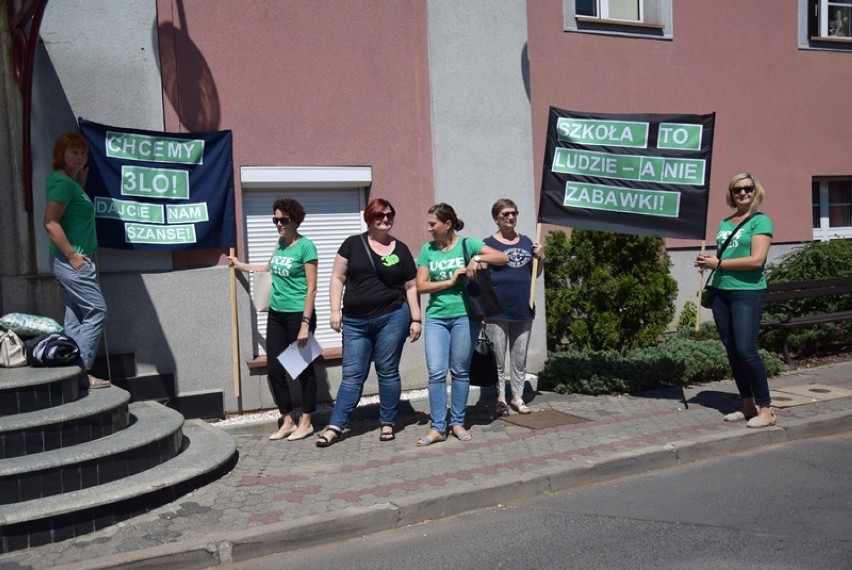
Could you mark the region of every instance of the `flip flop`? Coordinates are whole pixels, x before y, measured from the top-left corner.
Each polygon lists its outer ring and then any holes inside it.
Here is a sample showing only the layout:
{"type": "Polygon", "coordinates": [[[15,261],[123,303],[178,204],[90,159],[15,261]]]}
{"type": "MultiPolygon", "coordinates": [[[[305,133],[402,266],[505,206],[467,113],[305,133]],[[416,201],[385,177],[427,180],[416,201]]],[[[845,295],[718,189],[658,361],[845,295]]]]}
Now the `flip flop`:
{"type": "Polygon", "coordinates": [[[434,432],[429,432],[431,433],[417,440],[416,444],[421,447],[428,446],[434,443],[442,442],[446,440],[446,436],[438,434],[438,438],[432,439],[428,436],[434,432]]]}
{"type": "Polygon", "coordinates": [[[509,407],[506,402],[499,401],[497,402],[495,412],[498,417],[510,415],[510,411],[509,407]]]}
{"type": "Polygon", "coordinates": [[[97,389],[110,387],[112,383],[108,380],[98,378],[87,374],[86,377],[88,378],[82,378],[78,388],[85,390],[97,389]]]}
{"type": "Polygon", "coordinates": [[[395,440],[395,434],[393,430],[393,425],[389,424],[382,424],[381,429],[388,428],[392,431],[388,432],[380,431],[379,441],[386,442],[395,440]]]}
{"type": "Polygon", "coordinates": [[[521,414],[531,414],[531,409],[521,400],[512,400],[511,406],[514,410],[521,414]]]}
{"type": "Polygon", "coordinates": [[[453,436],[460,441],[464,442],[472,440],[472,435],[466,430],[462,429],[461,431],[452,431],[453,436]]]}

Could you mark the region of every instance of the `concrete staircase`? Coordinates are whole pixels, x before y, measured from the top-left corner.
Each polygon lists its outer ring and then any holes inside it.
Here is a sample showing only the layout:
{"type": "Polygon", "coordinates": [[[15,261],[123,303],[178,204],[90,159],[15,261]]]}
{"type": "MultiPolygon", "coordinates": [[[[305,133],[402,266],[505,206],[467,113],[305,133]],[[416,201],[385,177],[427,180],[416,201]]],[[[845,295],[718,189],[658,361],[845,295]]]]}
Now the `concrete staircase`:
{"type": "Polygon", "coordinates": [[[236,443],[230,435],[199,420],[186,421],[180,413],[154,401],[131,402],[131,394],[117,387],[80,392],[77,383],[77,368],[24,368],[0,369],[0,552],[4,553],[29,547],[63,540],[95,531],[169,502],[227,473],[237,461],[236,443]]]}

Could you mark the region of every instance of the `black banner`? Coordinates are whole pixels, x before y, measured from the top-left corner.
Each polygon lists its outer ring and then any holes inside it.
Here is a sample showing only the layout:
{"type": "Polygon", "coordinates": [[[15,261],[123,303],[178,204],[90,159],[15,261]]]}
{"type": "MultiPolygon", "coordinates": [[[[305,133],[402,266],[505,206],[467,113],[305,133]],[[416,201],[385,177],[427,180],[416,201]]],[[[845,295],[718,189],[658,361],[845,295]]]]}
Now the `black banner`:
{"type": "Polygon", "coordinates": [[[79,118],[79,128],[89,144],[89,170],[87,190],[94,203],[99,246],[108,248],[150,250],[181,250],[231,247],[235,245],[234,191],[231,131],[200,133],[167,133],[105,126],[79,118]]]}
{"type": "Polygon", "coordinates": [[[567,227],[632,234],[704,240],[706,224],[715,115],[641,114],[606,114],[568,111],[550,107],[538,221],[567,227]]]}

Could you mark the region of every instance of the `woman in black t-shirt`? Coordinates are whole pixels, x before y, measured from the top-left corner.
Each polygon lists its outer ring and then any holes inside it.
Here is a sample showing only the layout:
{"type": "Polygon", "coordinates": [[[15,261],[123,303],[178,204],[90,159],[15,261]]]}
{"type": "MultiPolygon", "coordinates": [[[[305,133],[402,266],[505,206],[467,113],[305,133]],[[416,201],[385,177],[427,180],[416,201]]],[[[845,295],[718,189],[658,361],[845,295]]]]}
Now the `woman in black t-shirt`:
{"type": "Polygon", "coordinates": [[[331,328],[343,334],[342,378],[329,425],[315,442],[318,447],[326,447],[341,439],[343,430],[359,400],[372,362],[375,366],[380,398],[380,441],[395,440],[394,429],[401,389],[399,364],[406,337],[413,342],[420,338],[422,324],[419,300],[415,284],[416,265],[408,247],[390,234],[396,212],[387,200],[376,198],[365,207],[364,218],[368,228],[367,232],[348,237],[339,249],[334,262],[330,284],[331,328]]]}

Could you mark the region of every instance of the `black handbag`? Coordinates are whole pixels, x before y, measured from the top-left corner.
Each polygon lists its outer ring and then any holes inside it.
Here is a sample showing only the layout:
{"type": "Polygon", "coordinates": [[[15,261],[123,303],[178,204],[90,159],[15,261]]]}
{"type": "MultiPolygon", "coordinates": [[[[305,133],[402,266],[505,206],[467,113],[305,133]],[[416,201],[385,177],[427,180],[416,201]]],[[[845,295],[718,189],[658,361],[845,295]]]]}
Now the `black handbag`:
{"type": "Polygon", "coordinates": [[[495,386],[498,381],[498,374],[495,355],[493,348],[493,344],[487,337],[483,329],[474,347],[469,373],[470,383],[471,386],[486,387],[495,386]]]}
{"type": "MultiPolygon", "coordinates": [[[[715,267],[708,276],[700,295],[700,303],[703,308],[711,308],[713,296],[716,288],[709,285],[712,280],[716,270],[715,267]]],[[[720,260],[723,253],[729,244],[733,237],[746,222],[754,217],[754,216],[761,215],[761,212],[755,212],[738,224],[719,249],[717,255],[720,260]]]]}
{"type": "MultiPolygon", "coordinates": [[[[471,280],[465,276],[462,279],[467,297],[469,302],[469,317],[479,320],[490,318],[503,312],[502,306],[492,285],[490,271],[486,269],[477,271],[477,275],[475,280],[471,280]]],[[[465,245],[466,237],[462,242],[463,251],[465,262],[465,267],[469,264],[470,260],[465,245]]]]}
{"type": "Polygon", "coordinates": [[[36,367],[67,366],[78,363],[80,354],[78,346],[72,338],[60,333],[51,333],[36,337],[25,342],[27,349],[27,354],[30,365],[36,367]]]}

